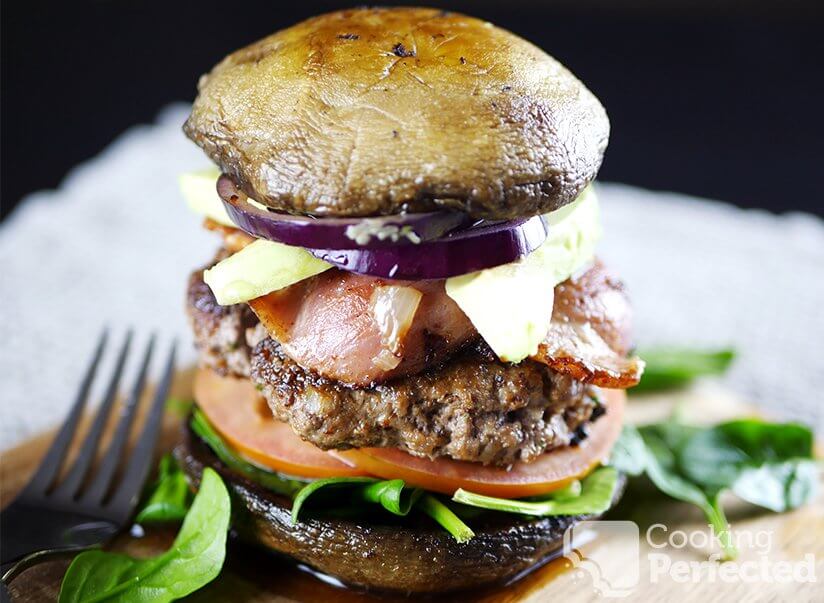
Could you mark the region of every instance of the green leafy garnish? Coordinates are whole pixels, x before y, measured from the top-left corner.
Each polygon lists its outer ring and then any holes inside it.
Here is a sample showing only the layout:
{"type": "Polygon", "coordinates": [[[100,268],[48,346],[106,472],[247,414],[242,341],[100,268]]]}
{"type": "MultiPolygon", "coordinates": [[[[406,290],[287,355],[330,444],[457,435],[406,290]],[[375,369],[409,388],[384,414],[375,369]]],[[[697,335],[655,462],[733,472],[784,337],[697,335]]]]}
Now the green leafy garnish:
{"type": "Polygon", "coordinates": [[[192,414],[191,426],[193,430],[212,450],[219,459],[232,470],[244,476],[267,489],[280,494],[292,497],[305,486],[307,482],[284,477],[279,474],[262,469],[237,456],[235,452],[229,448],[221,437],[213,428],[201,411],[195,408],[192,414]]]}
{"type": "Polygon", "coordinates": [[[727,422],[710,429],[700,431],[688,440],[680,452],[680,465],[687,476],[710,491],[729,488],[739,497],[754,504],[779,512],[798,507],[812,497],[818,482],[816,464],[813,460],[813,434],[807,427],[793,423],[780,424],[751,419],[727,422]]]}
{"type": "Polygon", "coordinates": [[[77,556],[67,570],[59,594],[59,603],[86,603],[106,601],[157,602],[163,603],[181,598],[203,587],[218,575],[224,562],[230,515],[230,500],[228,492],[219,475],[209,467],[203,473],[200,488],[171,548],[160,556],[147,559],[135,559],[126,555],[95,550],[84,552],[77,556]]]}
{"type": "Polygon", "coordinates": [[[637,428],[626,423],[622,428],[622,431],[610,454],[609,465],[630,476],[638,476],[643,474],[646,469],[647,461],[647,452],[645,443],[637,428]]]}
{"type": "Polygon", "coordinates": [[[655,486],[670,497],[696,505],[702,510],[719,539],[726,559],[733,559],[738,554],[733,544],[729,526],[719,500],[723,491],[730,490],[744,500],[774,511],[783,511],[803,505],[814,497],[818,483],[818,467],[813,458],[813,434],[807,427],[793,423],[774,423],[753,419],[736,420],[705,428],[686,424],[673,419],[661,423],[639,427],[625,426],[611,456],[610,465],[630,475],[646,474],[655,486]]]}
{"type": "Polygon", "coordinates": [[[308,498],[319,492],[331,490],[336,491],[336,501],[332,511],[339,511],[353,505],[356,507],[363,502],[381,505],[384,509],[397,516],[406,516],[414,507],[428,515],[443,527],[459,542],[465,542],[474,536],[472,530],[451,510],[437,499],[418,488],[407,488],[403,480],[398,479],[388,480],[380,480],[368,477],[346,477],[344,478],[329,478],[316,481],[307,485],[295,496],[291,515],[293,524],[297,523],[300,512],[308,498]]]}
{"type": "Polygon", "coordinates": [[[135,519],[135,523],[151,523],[181,521],[185,516],[191,503],[192,495],[185,475],[171,454],[166,454],[161,459],[158,469],[158,477],[154,483],[148,490],[149,494],[142,505],[135,519]]]}
{"type": "Polygon", "coordinates": [[[734,494],[751,503],[776,512],[781,512],[800,507],[814,498],[817,493],[819,485],[819,465],[815,461],[804,459],[798,459],[782,462],[765,464],[759,467],[744,469],[731,486],[734,494]]]}
{"type": "Polygon", "coordinates": [[[471,528],[467,525],[445,504],[433,495],[427,493],[422,496],[418,502],[417,507],[440,525],[459,543],[465,543],[472,539],[475,535],[471,528]]]}
{"type": "Polygon", "coordinates": [[[295,496],[292,505],[291,515],[292,525],[296,524],[299,518],[299,514],[304,504],[312,495],[325,488],[338,488],[345,486],[372,484],[378,481],[376,478],[366,477],[342,477],[338,478],[330,478],[322,479],[306,484],[295,496]]]}
{"type": "Polygon", "coordinates": [[[698,350],[682,348],[661,347],[639,350],[638,355],[644,359],[646,365],[640,383],[631,389],[631,393],[658,391],[683,387],[697,377],[723,374],[734,360],[735,352],[731,349],[725,349],[712,351],[698,350]]]}
{"type": "Polygon", "coordinates": [[[338,494],[336,503],[340,507],[342,498],[352,504],[356,505],[363,502],[379,504],[386,510],[395,515],[406,516],[422,493],[420,489],[407,488],[404,481],[400,479],[384,480],[368,477],[341,477],[321,479],[308,484],[301,489],[294,498],[291,515],[293,524],[297,523],[300,511],[309,497],[314,495],[321,490],[343,490],[343,494],[338,494]]]}
{"type": "Polygon", "coordinates": [[[422,493],[420,489],[407,488],[404,481],[400,479],[384,480],[368,477],[343,477],[321,479],[306,485],[294,498],[291,515],[293,524],[297,523],[300,511],[307,499],[322,490],[344,491],[337,495],[336,506],[340,507],[343,500],[355,506],[364,502],[381,505],[384,509],[395,515],[406,516],[410,511],[422,493]]]}
{"type": "Polygon", "coordinates": [[[379,504],[386,510],[398,516],[406,516],[414,507],[431,517],[443,527],[459,542],[464,542],[475,536],[472,531],[452,510],[435,498],[418,488],[408,488],[402,479],[383,480],[367,477],[343,477],[322,479],[308,484],[295,496],[291,515],[293,524],[297,523],[300,511],[309,497],[321,491],[335,490],[337,499],[333,509],[338,512],[342,507],[347,509],[347,504],[357,506],[363,502],[379,504]]]}
{"type": "Polygon", "coordinates": [[[712,493],[704,490],[679,474],[673,452],[662,439],[652,432],[642,435],[646,448],[645,472],[657,488],[672,498],[694,504],[703,511],[708,522],[719,539],[725,559],[734,559],[738,553],[732,540],[729,524],[720,504],[720,492],[712,493]]]}
{"type": "Polygon", "coordinates": [[[609,508],[613,499],[618,478],[618,472],[613,467],[602,467],[593,472],[581,481],[581,490],[579,496],[572,496],[570,491],[564,490],[549,494],[542,500],[528,500],[505,499],[482,495],[459,489],[455,493],[452,500],[463,504],[490,510],[536,516],[584,515],[603,513],[609,508]]]}
{"type": "Polygon", "coordinates": [[[385,480],[356,489],[354,496],[367,502],[380,504],[386,510],[398,516],[406,516],[424,491],[418,488],[407,488],[403,480],[399,479],[392,480],[385,480]]]}

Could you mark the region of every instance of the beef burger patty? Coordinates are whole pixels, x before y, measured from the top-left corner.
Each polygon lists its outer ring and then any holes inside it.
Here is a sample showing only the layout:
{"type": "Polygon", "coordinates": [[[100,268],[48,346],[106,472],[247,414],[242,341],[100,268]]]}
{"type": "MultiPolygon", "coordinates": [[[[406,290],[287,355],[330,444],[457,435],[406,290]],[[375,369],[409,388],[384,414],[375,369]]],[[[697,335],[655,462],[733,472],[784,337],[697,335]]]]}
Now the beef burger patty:
{"type": "MultiPolygon", "coordinates": [[[[238,304],[227,306],[219,305],[210,289],[203,280],[203,269],[191,273],[187,287],[186,310],[194,335],[195,345],[198,352],[200,365],[214,371],[223,376],[249,377],[251,365],[251,350],[259,340],[268,336],[248,304],[238,304]]],[[[222,259],[220,254],[215,261],[222,259]]]]}
{"type": "Polygon", "coordinates": [[[323,378],[301,368],[285,354],[274,340],[266,338],[255,347],[252,356],[252,380],[259,386],[275,417],[290,424],[302,438],[323,449],[373,447],[397,448],[418,456],[433,458],[444,456],[454,459],[500,465],[531,460],[546,451],[573,443],[579,437],[598,406],[594,389],[553,371],[543,364],[529,360],[516,365],[499,361],[483,343],[470,347],[440,366],[434,366],[419,374],[364,388],[355,388],[323,378]]]}
{"type": "Polygon", "coordinates": [[[432,458],[444,456],[456,459],[501,465],[530,460],[548,450],[571,444],[585,435],[587,424],[599,407],[595,397],[596,390],[556,372],[541,363],[529,359],[517,365],[500,362],[482,341],[474,344],[441,365],[434,366],[414,376],[394,379],[384,384],[357,388],[321,377],[295,363],[266,332],[246,303],[220,307],[203,281],[202,270],[191,274],[187,295],[187,310],[193,327],[201,365],[222,374],[251,379],[259,386],[276,418],[289,423],[302,438],[324,449],[360,447],[395,447],[420,456],[432,458]]]}

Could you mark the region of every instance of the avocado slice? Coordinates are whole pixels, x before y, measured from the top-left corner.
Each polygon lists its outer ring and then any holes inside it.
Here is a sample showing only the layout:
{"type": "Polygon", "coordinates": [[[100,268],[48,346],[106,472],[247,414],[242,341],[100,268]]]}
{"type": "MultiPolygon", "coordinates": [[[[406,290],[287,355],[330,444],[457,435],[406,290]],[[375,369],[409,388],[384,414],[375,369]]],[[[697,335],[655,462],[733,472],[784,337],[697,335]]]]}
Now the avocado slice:
{"type": "Polygon", "coordinates": [[[229,305],[244,302],[283,288],[329,269],[332,265],[316,258],[303,248],[291,246],[262,239],[258,239],[204,272],[203,278],[214,294],[219,305],[229,305]]]}
{"type": "Polygon", "coordinates": [[[461,308],[487,343],[502,361],[517,362],[536,353],[538,346],[549,330],[554,300],[554,287],[565,280],[593,259],[595,245],[601,234],[598,201],[591,185],[570,205],[545,215],[550,231],[545,242],[531,254],[515,262],[465,275],[451,278],[446,281],[446,292],[461,308]]]}
{"type": "Polygon", "coordinates": [[[216,182],[221,173],[216,167],[208,169],[180,174],[178,178],[179,189],[191,211],[209,218],[218,223],[226,226],[235,227],[228,214],[216,190],[216,182]]]}

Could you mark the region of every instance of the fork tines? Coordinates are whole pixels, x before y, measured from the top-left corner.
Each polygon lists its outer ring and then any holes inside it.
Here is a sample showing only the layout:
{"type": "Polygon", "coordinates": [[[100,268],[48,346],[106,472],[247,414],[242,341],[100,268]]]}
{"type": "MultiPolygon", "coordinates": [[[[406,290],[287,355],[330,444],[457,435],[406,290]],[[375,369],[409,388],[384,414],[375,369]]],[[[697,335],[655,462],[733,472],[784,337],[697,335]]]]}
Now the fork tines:
{"type": "Polygon", "coordinates": [[[131,330],[127,333],[114,361],[114,367],[106,385],[102,401],[75,459],[62,479],[58,479],[72,441],[75,437],[99,366],[104,355],[109,337],[108,330],[103,331],[70,412],[46,455],[30,481],[21,494],[21,498],[34,502],[38,499],[75,508],[95,516],[102,514],[118,522],[125,521],[133,509],[149,471],[161,424],[165,400],[173,378],[175,350],[175,343],[171,346],[162,374],[147,412],[145,422],[128,459],[124,458],[122,478],[113,483],[127,444],[146,384],[156,340],[154,334],[150,338],[143,352],[138,371],[109,445],[95,471],[91,471],[107,423],[118,396],[119,387],[132,343],[133,335],[131,330]]]}

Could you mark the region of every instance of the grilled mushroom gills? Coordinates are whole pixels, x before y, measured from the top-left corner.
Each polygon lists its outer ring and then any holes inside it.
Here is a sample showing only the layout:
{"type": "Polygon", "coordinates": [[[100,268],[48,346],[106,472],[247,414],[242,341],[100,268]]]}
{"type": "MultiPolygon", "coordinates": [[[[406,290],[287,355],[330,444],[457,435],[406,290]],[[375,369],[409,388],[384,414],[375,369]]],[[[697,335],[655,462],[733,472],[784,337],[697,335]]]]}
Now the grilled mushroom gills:
{"type": "MultiPolygon", "coordinates": [[[[332,575],[346,584],[365,588],[413,593],[436,593],[477,587],[507,581],[557,555],[562,545],[564,532],[571,526],[594,516],[564,516],[536,519],[525,519],[508,514],[489,513],[473,520],[474,539],[459,545],[447,532],[424,520],[419,525],[383,522],[374,513],[360,522],[308,515],[296,525],[291,524],[291,499],[271,492],[228,469],[192,431],[187,422],[183,434],[183,441],[175,450],[175,456],[196,488],[204,467],[212,467],[221,474],[233,497],[233,527],[241,540],[291,557],[323,573],[332,575]]],[[[614,505],[622,494],[625,480],[621,477],[613,499],[614,505]]]]}

